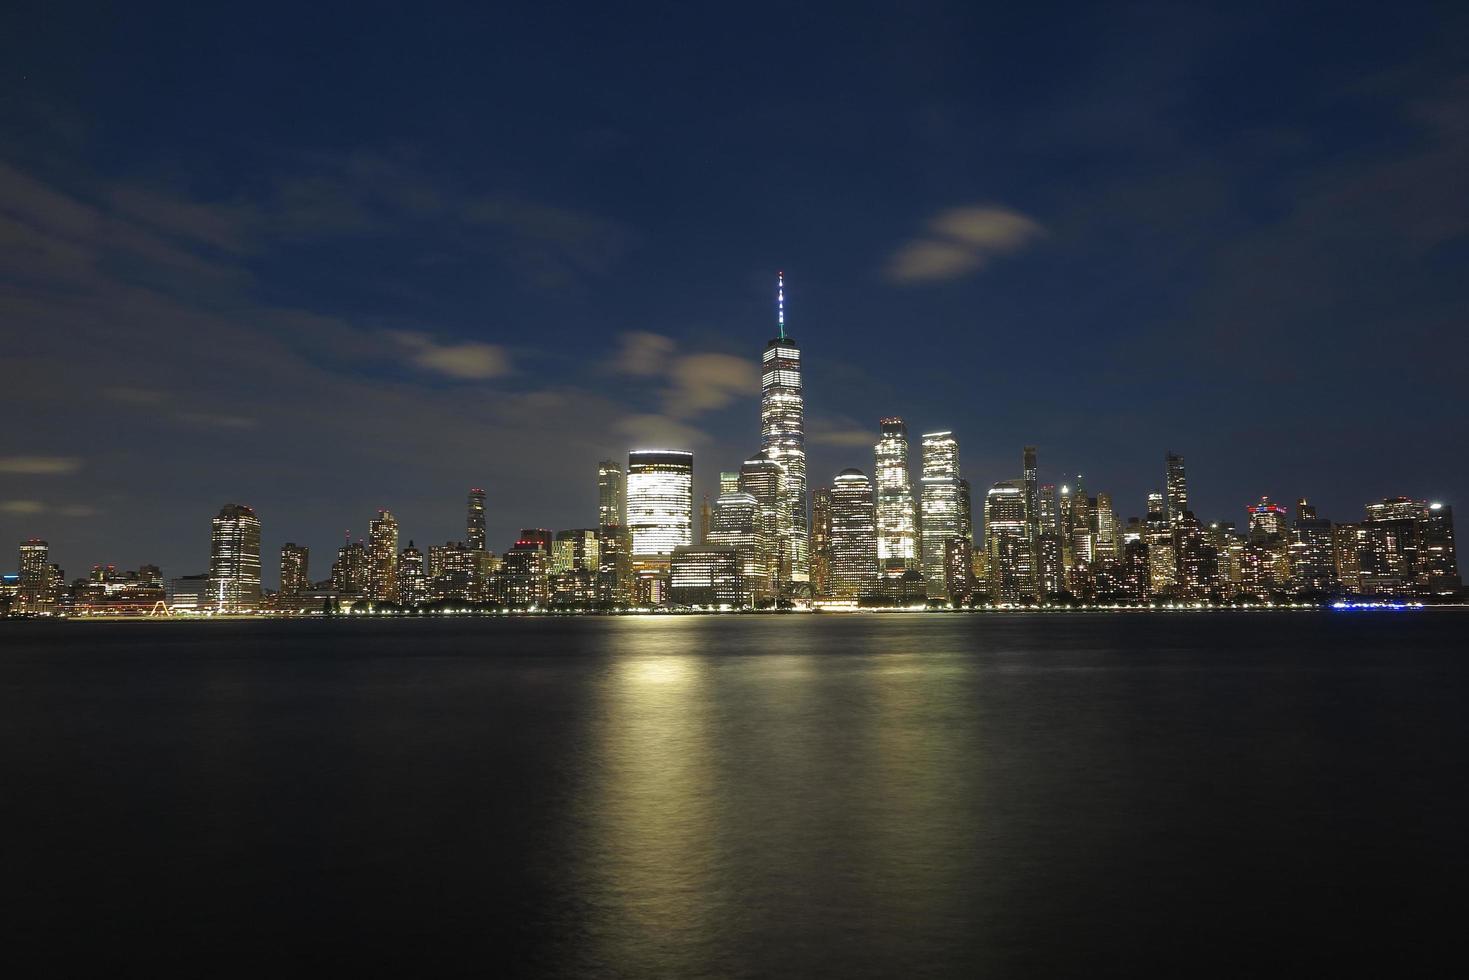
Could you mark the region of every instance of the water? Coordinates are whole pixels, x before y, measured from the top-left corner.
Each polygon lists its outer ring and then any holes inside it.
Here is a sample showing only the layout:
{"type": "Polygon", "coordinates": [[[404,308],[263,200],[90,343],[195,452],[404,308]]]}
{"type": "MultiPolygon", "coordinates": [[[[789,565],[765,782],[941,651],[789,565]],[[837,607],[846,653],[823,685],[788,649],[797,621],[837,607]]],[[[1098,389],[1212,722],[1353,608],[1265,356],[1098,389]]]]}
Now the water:
{"type": "Polygon", "coordinates": [[[315,969],[646,977],[1318,974],[1354,966],[1416,973],[1452,951],[1468,856],[1466,615],[1422,614],[899,615],[164,624],[0,624],[0,815],[6,960],[44,955],[48,974],[116,972],[129,965],[188,975],[315,969]]]}

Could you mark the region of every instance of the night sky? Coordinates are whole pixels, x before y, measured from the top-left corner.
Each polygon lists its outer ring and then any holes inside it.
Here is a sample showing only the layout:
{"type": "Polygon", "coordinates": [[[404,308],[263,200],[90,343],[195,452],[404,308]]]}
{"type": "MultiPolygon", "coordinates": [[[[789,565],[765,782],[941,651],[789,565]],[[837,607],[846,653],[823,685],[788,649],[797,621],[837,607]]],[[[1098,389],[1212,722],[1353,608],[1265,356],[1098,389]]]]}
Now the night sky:
{"type": "Polygon", "coordinates": [[[807,5],[525,5],[179,5],[24,5],[0,15],[0,548],[8,571],[19,538],[45,536],[70,578],[94,562],[161,564],[170,576],[206,570],[210,518],[224,502],[247,502],[261,515],[268,585],[284,540],[311,545],[313,577],[324,577],[344,530],[362,536],[377,507],[396,512],[404,544],[462,538],[466,489],[488,488],[490,547],[503,551],[519,528],[593,525],[597,460],[654,444],[695,450],[699,494],[758,447],[756,361],[774,330],[774,276],[786,271],[789,331],[804,348],[811,486],[852,464],[870,473],[879,416],[901,414],[914,432],[952,428],[977,499],[993,481],[1019,476],[1021,445],[1039,445],[1042,480],[1111,491],[1121,516],[1141,514],[1168,447],[1187,456],[1193,506],[1202,519],[1238,519],[1257,496],[1314,498],[1332,519],[1357,519],[1367,499],[1396,494],[1455,502],[1469,486],[1463,387],[1469,342],[1469,5],[1227,5],[1211,12],[1156,6],[807,5]]]}

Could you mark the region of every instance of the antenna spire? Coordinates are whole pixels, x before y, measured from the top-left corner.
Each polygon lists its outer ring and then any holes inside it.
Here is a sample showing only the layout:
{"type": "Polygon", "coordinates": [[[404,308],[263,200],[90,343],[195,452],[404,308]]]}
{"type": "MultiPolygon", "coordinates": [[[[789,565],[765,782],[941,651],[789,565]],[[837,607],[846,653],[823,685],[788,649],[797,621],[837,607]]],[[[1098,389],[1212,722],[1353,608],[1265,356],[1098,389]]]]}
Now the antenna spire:
{"type": "Polygon", "coordinates": [[[779,335],[781,339],[785,339],[784,316],[783,270],[778,273],[778,291],[777,298],[779,335]]]}

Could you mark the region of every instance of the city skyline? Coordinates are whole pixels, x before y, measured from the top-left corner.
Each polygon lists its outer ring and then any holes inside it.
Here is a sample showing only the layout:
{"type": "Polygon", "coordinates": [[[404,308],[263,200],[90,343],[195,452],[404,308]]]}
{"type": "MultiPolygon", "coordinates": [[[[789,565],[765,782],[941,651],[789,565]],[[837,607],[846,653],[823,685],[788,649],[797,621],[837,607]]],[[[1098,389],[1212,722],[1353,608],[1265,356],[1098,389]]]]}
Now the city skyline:
{"type": "Polygon", "coordinates": [[[260,517],[248,504],[225,504],[213,520],[208,572],[165,575],[156,563],[119,575],[116,563],[94,564],[90,577],[67,580],[47,541],[33,536],[20,542],[17,576],[3,583],[5,602],[25,613],[91,606],[136,612],[164,600],[176,611],[325,611],[342,603],[413,607],[442,603],[537,608],[821,605],[941,603],[952,607],[1086,601],[1138,603],[1364,595],[1456,596],[1460,589],[1451,506],[1399,496],[1365,504],[1366,521],[1333,522],[1301,495],[1294,514],[1265,494],[1245,508],[1246,521],[1198,515],[1191,506],[1187,459],[1170,448],[1163,453],[1162,489],[1148,490],[1142,516],[1121,517],[1108,490],[1089,491],[1081,472],[1069,484],[1040,483],[1039,446],[1022,446],[1019,477],[1000,478],[985,490],[976,513],[972,481],[961,477],[960,442],[951,429],[923,432],[914,460],[905,420],[893,415],[878,419],[871,480],[852,466],[807,492],[801,349],[786,332],[784,272],[774,289],[777,331],[760,356],[759,449],[734,470],[721,469],[712,508],[707,493],[695,515],[695,454],[682,448],[630,449],[625,464],[605,458],[596,463],[595,522],[559,531],[522,524],[513,543],[497,556],[487,538],[487,491],[480,485],[467,490],[462,538],[419,550],[411,537],[401,549],[398,521],[388,508],[378,508],[365,541],[346,535],[327,580],[311,578],[310,548],[289,540],[280,547],[279,596],[269,596],[260,517]]]}
{"type": "MultiPolygon", "coordinates": [[[[1325,19],[1302,10],[1080,9],[1054,14],[951,5],[913,14],[864,9],[834,20],[803,12],[714,23],[708,11],[590,13],[569,28],[555,11],[527,8],[432,33],[406,10],[363,19],[347,46],[334,19],[293,19],[289,43],[338,58],[290,57],[290,84],[261,86],[261,67],[281,57],[282,31],[245,30],[218,9],[161,25],[112,16],[26,17],[1,38],[15,96],[1,105],[0,204],[11,246],[0,257],[0,381],[22,419],[0,433],[0,542],[45,535],[64,564],[185,565],[208,541],[199,529],[227,500],[252,504],[286,537],[323,554],[387,506],[420,543],[462,538],[457,498],[476,485],[487,490],[488,537],[502,550],[528,515],[559,528],[586,524],[582,461],[621,457],[632,446],[681,446],[711,460],[747,459],[760,379],[749,350],[773,336],[769,284],[784,269],[790,330],[802,347],[807,467],[812,485],[866,459],[873,417],[902,416],[913,433],[954,430],[976,491],[1011,473],[1017,443],[1109,490],[1124,511],[1155,486],[1158,446],[1190,456],[1197,511],[1224,515],[1264,492],[1286,501],[1304,493],[1333,515],[1398,492],[1462,500],[1469,485],[1462,415],[1442,409],[1465,373],[1465,80],[1457,45],[1469,13],[1451,6],[1389,23],[1355,8],[1325,19]],[[1376,351],[1400,347],[1395,376],[1383,379],[1376,351]]],[[[696,474],[696,500],[716,496],[719,465],[696,474]]]]}

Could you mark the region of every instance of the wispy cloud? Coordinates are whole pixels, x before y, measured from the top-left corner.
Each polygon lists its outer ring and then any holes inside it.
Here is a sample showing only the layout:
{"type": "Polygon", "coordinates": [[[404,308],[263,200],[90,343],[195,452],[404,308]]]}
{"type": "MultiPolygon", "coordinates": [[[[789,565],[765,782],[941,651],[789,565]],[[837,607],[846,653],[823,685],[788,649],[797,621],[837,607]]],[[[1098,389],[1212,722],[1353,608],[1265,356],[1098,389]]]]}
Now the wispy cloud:
{"type": "Polygon", "coordinates": [[[610,360],[609,368],[612,372],[637,377],[647,377],[662,374],[677,344],[670,338],[659,334],[643,331],[630,331],[622,333],[619,339],[619,349],[610,360]]]}
{"type": "Polygon", "coordinates": [[[459,380],[484,380],[508,375],[512,371],[509,353],[499,345],[470,341],[440,344],[427,334],[410,331],[389,331],[390,336],[408,351],[409,361],[419,368],[459,380]]]}
{"type": "Polygon", "coordinates": [[[89,505],[75,504],[68,504],[53,506],[41,501],[25,499],[0,500],[0,512],[20,516],[32,516],[48,513],[54,513],[62,517],[81,518],[95,516],[98,512],[96,508],[89,505]]]}
{"type": "Polygon", "coordinates": [[[21,456],[0,457],[0,473],[20,475],[66,475],[78,472],[82,466],[82,459],[74,457],[21,456]]]}
{"type": "Polygon", "coordinates": [[[1045,235],[1045,229],[1033,219],[1017,211],[999,205],[976,205],[943,210],[929,220],[924,234],[901,245],[889,259],[885,272],[890,281],[901,284],[942,281],[959,278],[981,269],[994,257],[1019,251],[1045,235]]]}
{"type": "Polygon", "coordinates": [[[188,425],[206,428],[243,430],[255,428],[259,422],[252,417],[226,414],[193,412],[180,412],[175,416],[177,420],[188,425]]]}

